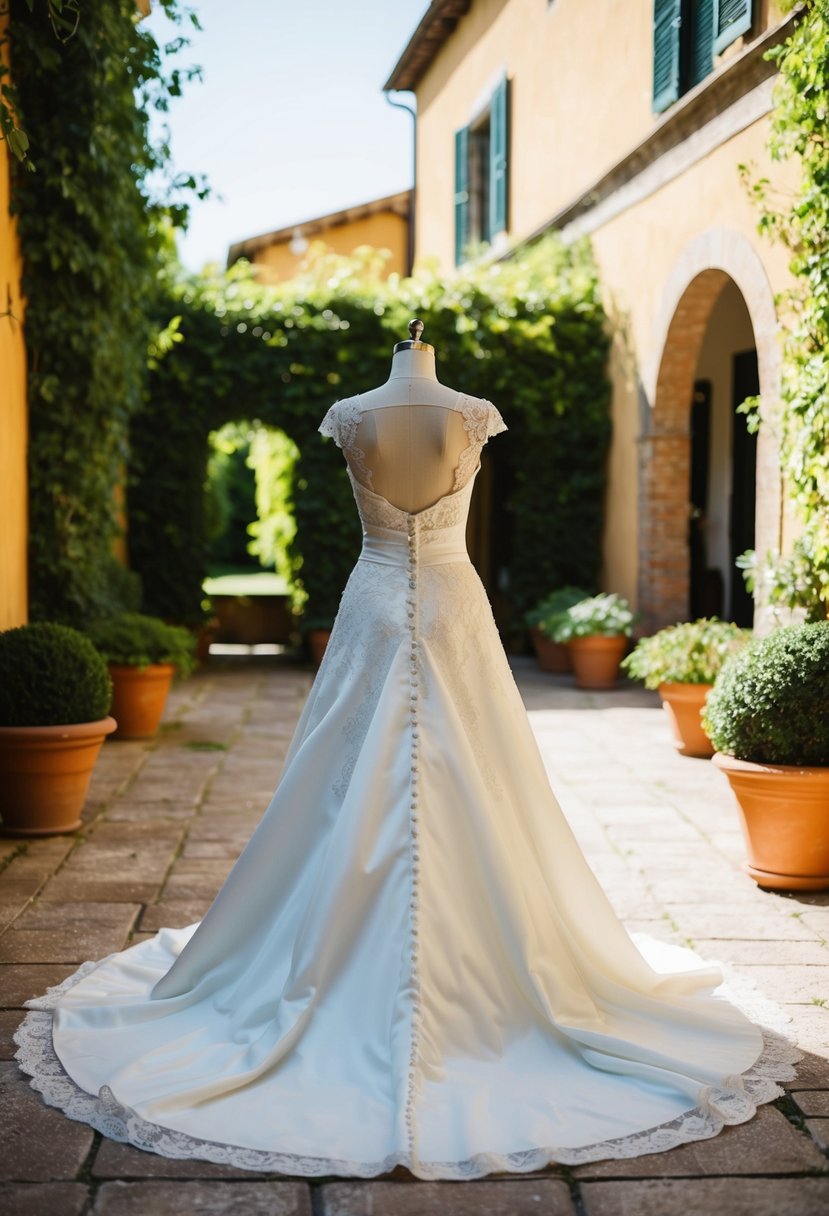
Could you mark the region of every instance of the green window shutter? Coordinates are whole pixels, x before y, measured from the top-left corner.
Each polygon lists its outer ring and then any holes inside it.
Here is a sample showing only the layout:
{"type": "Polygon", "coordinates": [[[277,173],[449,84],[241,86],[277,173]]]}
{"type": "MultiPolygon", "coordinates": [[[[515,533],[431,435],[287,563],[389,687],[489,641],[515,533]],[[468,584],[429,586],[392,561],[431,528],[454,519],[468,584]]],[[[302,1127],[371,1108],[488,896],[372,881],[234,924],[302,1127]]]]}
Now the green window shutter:
{"type": "Polygon", "coordinates": [[[469,173],[468,146],[469,128],[465,127],[455,132],[455,193],[454,197],[455,213],[455,264],[459,266],[463,262],[464,252],[469,240],[469,173]]]}
{"type": "Polygon", "coordinates": [[[738,37],[749,30],[752,22],[752,0],[714,0],[714,55],[719,54],[738,37]]]}
{"type": "Polygon", "coordinates": [[[489,221],[489,239],[508,228],[508,204],[509,182],[508,164],[509,152],[509,85],[506,77],[499,82],[492,96],[490,107],[489,221]]]}
{"type": "Polygon", "coordinates": [[[658,113],[664,110],[678,98],[680,83],[680,50],[681,0],[654,0],[653,15],[653,110],[658,113]]]}
{"type": "Polygon", "coordinates": [[[698,0],[693,9],[689,63],[689,87],[693,87],[706,77],[713,70],[714,22],[714,8],[715,0],[698,0]]]}

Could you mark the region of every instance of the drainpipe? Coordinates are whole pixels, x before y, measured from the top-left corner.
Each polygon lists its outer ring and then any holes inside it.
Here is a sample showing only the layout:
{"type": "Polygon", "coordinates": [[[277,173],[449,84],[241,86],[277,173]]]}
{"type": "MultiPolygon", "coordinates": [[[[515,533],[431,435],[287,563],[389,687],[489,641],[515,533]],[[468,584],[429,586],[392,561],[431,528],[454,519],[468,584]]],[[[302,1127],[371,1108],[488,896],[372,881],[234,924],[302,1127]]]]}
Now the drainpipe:
{"type": "Polygon", "coordinates": [[[404,110],[412,116],[412,180],[410,210],[408,226],[407,255],[407,276],[411,275],[414,261],[415,243],[416,186],[417,178],[417,114],[414,106],[394,99],[390,96],[389,92],[385,92],[386,101],[392,106],[404,110]]]}

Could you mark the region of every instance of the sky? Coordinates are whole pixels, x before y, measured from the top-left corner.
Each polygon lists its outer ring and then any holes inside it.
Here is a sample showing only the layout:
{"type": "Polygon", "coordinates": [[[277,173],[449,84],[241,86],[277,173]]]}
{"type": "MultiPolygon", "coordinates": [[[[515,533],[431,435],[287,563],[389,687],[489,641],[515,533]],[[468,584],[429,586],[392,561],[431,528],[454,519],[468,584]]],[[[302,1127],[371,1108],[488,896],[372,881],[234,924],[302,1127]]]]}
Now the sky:
{"type": "MultiPolygon", "coordinates": [[[[190,270],[200,270],[208,261],[224,264],[229,244],[410,187],[412,180],[412,116],[391,106],[380,90],[428,5],[428,0],[405,5],[393,0],[183,0],[196,10],[203,30],[172,26],[156,8],[145,21],[160,45],[185,32],[192,44],[173,59],[180,67],[197,64],[203,68],[203,81],[191,81],[161,120],[169,126],[174,171],[206,175],[214,193],[207,201],[193,200],[188,231],[178,239],[181,259],[190,270]]],[[[413,104],[412,94],[392,94],[398,100],[413,104]]]]}

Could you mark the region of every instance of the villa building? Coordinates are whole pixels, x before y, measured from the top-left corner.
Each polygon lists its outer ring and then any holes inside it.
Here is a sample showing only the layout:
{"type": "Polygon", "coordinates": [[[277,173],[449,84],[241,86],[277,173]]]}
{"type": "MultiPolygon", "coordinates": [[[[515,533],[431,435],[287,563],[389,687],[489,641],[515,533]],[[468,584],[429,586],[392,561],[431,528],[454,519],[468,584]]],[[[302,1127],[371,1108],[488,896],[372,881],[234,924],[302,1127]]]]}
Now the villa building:
{"type": "Polygon", "coordinates": [[[771,411],[778,395],[780,353],[775,295],[790,285],[786,252],[758,236],[756,206],[740,177],[741,163],[757,176],[782,176],[766,150],[776,68],[765,53],[783,40],[795,17],[770,0],[433,0],[386,82],[386,90],[412,90],[417,100],[414,257],[435,259],[448,271],[471,257],[503,257],[554,228],[568,241],[587,234],[592,241],[614,334],[611,363],[613,439],[609,458],[602,586],[626,594],[641,612],[643,630],[706,612],[750,623],[753,610],[734,560],[743,550],[785,546],[786,519],[776,447],[769,427],[752,436],[735,407],[759,391],[763,411],[771,411]]]}

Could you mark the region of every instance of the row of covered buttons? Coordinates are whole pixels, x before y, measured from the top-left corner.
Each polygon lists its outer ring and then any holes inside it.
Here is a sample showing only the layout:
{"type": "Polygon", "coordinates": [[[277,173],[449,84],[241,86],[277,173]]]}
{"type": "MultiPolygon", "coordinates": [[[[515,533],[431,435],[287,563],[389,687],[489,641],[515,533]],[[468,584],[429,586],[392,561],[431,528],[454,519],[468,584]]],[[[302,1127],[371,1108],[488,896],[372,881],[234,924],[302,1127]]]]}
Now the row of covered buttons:
{"type": "Polygon", "coordinates": [[[418,945],[417,913],[418,877],[418,764],[419,736],[418,712],[419,694],[419,655],[417,633],[418,547],[417,519],[410,516],[408,522],[408,592],[406,600],[409,641],[410,729],[410,802],[411,866],[411,903],[410,908],[412,984],[414,992],[412,1014],[412,1033],[410,1049],[406,1110],[405,1117],[411,1152],[414,1132],[414,1118],[415,1072],[418,1050],[417,1044],[419,1024],[418,945]]]}

